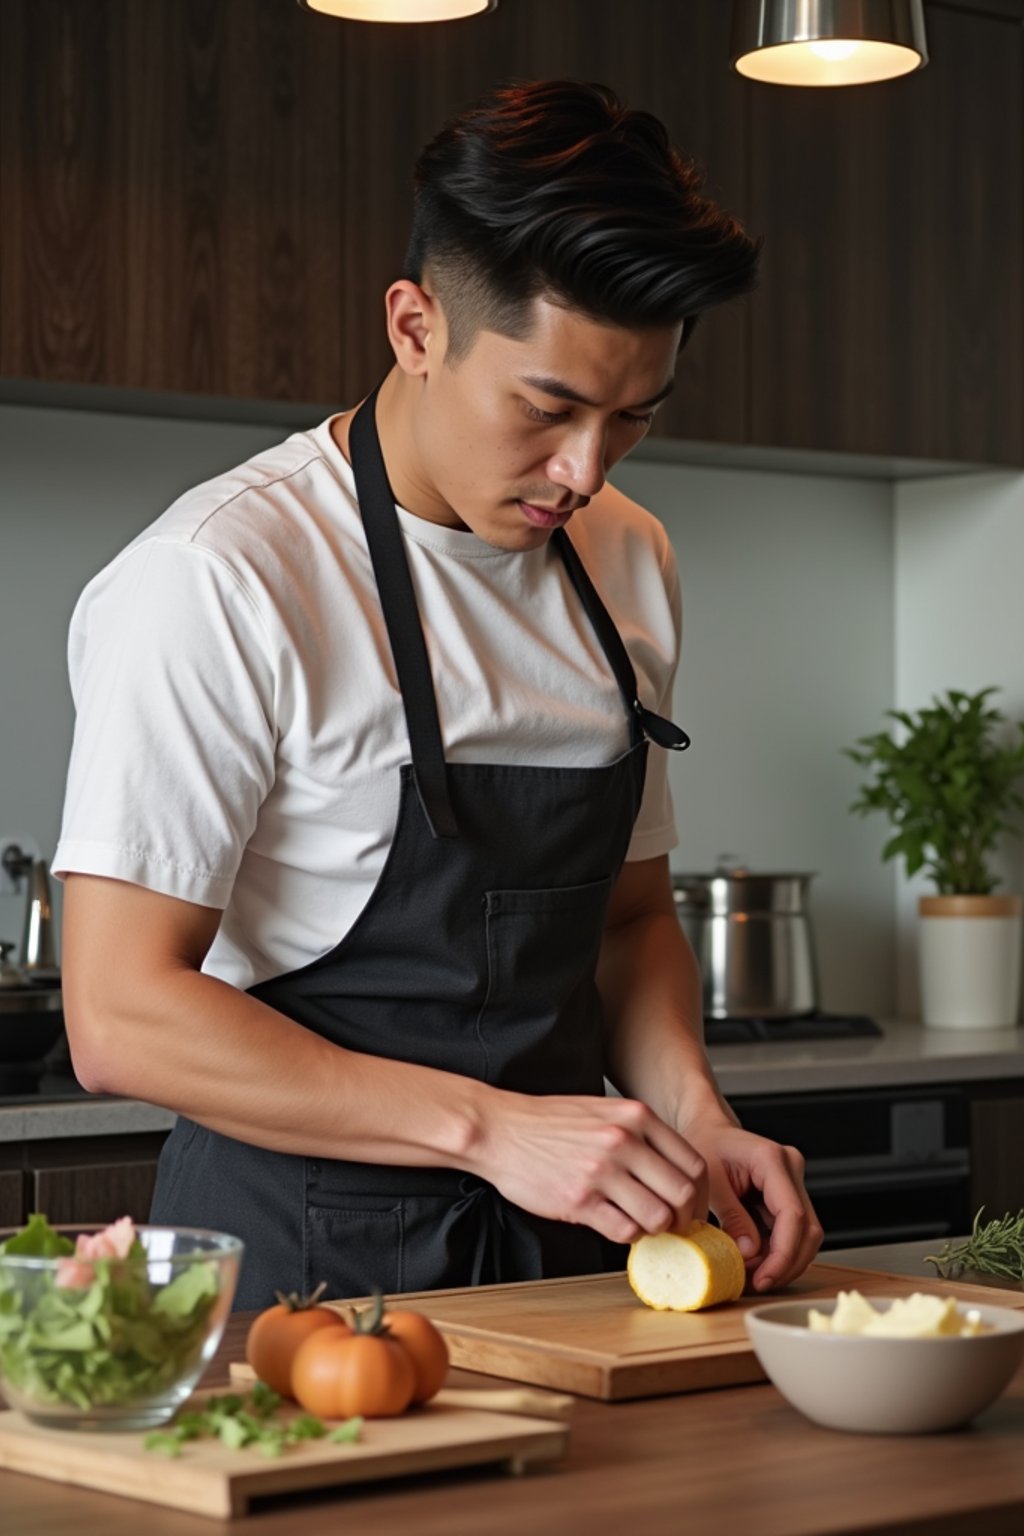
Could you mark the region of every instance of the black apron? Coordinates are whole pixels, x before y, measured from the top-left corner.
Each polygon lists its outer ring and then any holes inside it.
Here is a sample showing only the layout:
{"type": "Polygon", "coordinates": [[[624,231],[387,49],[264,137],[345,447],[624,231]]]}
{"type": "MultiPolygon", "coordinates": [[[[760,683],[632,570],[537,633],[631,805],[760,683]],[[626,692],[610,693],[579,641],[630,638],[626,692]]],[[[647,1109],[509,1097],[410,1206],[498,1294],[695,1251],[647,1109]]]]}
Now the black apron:
{"type": "MultiPolygon", "coordinates": [[[[402,536],[375,426],[376,390],[352,420],[350,448],[359,504],[402,696],[412,760],[400,768],[400,807],[390,852],[370,900],[342,941],[314,963],[250,988],[251,995],[347,1050],[425,1065],[520,1093],[604,1095],[603,1018],[594,978],[612,888],[624,860],[642,797],[648,737],[669,748],[689,745],[685,733],[640,705],[629,655],[563,529],[552,537],[617,680],[631,721],[631,745],[617,761],[595,768],[446,763],[431,674],[402,536]]],[[[275,1290],[308,1292],[323,1280],[334,1297],[590,1273],[623,1266],[623,1251],[588,1228],[539,1218],[506,1201],[491,1184],[455,1169],[363,1164],[272,1152],[179,1119],[161,1154],[151,1218],[153,1222],[210,1227],[238,1235],[247,1245],[235,1307],[248,1310],[271,1304],[275,1290]]]]}

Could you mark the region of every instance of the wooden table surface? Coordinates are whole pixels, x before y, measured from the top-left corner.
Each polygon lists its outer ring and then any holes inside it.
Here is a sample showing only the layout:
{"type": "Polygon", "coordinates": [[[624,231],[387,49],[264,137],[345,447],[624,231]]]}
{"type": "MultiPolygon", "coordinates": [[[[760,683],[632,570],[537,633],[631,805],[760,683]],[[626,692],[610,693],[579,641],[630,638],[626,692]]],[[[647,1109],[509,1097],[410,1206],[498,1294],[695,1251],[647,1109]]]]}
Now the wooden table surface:
{"type": "MultiPolygon", "coordinates": [[[[495,1469],[447,1473],[261,1501],[245,1519],[213,1520],[6,1472],[0,1473],[0,1528],[5,1536],[201,1536],[229,1531],[258,1536],[317,1536],[335,1530],[355,1536],[614,1536],[844,1536],[1020,1536],[1024,1529],[1024,1369],[1003,1397],[965,1430],[933,1436],[883,1437],[848,1435],[818,1428],[793,1411],[769,1384],[615,1404],[579,1399],[573,1415],[569,1455],[561,1462],[512,1478],[495,1469]]],[[[935,1245],[917,1243],[823,1255],[824,1260],[935,1278],[919,1259],[935,1245]]],[[[242,1358],[248,1316],[233,1317],[207,1380],[212,1386],[226,1382],[228,1362],[242,1358]]],[[[498,1385],[495,1379],[453,1371],[451,1385],[498,1385]]]]}

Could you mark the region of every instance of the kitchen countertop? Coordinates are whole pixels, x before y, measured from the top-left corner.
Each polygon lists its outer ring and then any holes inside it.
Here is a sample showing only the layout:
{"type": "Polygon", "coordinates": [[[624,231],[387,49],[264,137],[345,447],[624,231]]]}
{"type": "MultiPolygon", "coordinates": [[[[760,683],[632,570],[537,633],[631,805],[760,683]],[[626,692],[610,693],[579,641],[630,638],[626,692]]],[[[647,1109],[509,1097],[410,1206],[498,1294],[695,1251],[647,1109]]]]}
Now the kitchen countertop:
{"type": "MultiPolygon", "coordinates": [[[[751,1529],[761,1536],[1005,1536],[1024,1530],[1024,1368],[1004,1395],[967,1429],[938,1435],[905,1437],[844,1434],[819,1428],[799,1416],[768,1383],[614,1404],[578,1399],[574,1409],[569,1450],[564,1460],[513,1478],[492,1469],[432,1474],[332,1491],[266,1499],[245,1519],[217,1521],[12,1473],[0,1473],[0,1500],[6,1529],[43,1536],[135,1536],[143,1527],[149,1536],[243,1536],[314,1536],[333,1528],[372,1536],[524,1536],[618,1536],[625,1527],[650,1536],[712,1536],[751,1529]]],[[[889,1270],[894,1258],[907,1273],[918,1272],[928,1243],[830,1253],[827,1261],[889,1270]]],[[[207,1377],[209,1385],[224,1385],[229,1361],[241,1359],[251,1314],[235,1314],[207,1377]]],[[[451,1385],[495,1386],[496,1379],[455,1371],[451,1385]]]]}
{"type": "MultiPolygon", "coordinates": [[[[738,1044],[711,1047],[709,1054],[721,1088],[727,1097],[939,1083],[1024,1078],[1024,1028],[993,1030],[925,1029],[917,1022],[881,1021],[882,1036],[814,1041],[738,1044]]],[[[169,1130],[176,1119],[171,1111],[138,1101],[86,1094],[70,1074],[70,1067],[57,1061],[32,1094],[4,1097],[0,1090],[0,1142],[169,1130]]]]}
{"type": "Polygon", "coordinates": [[[147,1103],[104,1095],[89,1095],[75,1079],[66,1053],[57,1052],[47,1063],[41,1077],[27,1091],[18,1078],[0,1076],[0,1143],[119,1134],[143,1133],[171,1129],[176,1118],[173,1112],[147,1103]]]}
{"type": "Polygon", "coordinates": [[[176,1116],[171,1112],[146,1103],[103,1096],[87,1096],[74,1098],[31,1101],[25,1104],[0,1104],[0,1143],[154,1132],[172,1129],[176,1116]]]}
{"type": "Polygon", "coordinates": [[[722,1091],[728,1098],[750,1095],[988,1080],[1024,1077],[1024,1028],[990,1029],[926,1029],[918,1022],[881,1020],[882,1035],[813,1041],[730,1044],[710,1048],[709,1055],[722,1091]]]}

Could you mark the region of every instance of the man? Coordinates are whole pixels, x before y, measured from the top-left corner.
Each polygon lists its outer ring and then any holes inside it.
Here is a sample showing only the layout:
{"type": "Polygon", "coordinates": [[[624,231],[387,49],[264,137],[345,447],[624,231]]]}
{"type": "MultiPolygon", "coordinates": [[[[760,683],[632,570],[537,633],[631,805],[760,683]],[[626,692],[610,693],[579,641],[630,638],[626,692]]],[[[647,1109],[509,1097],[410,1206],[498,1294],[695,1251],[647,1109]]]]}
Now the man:
{"type": "Polygon", "coordinates": [[[702,1046],[700,978],[674,914],[666,856],[675,839],[664,758],[687,739],[667,718],[678,650],[679,600],[672,551],[658,523],[606,484],[607,471],[641,439],[672,384],[678,353],[701,311],[752,286],[757,247],[706,199],[657,121],[596,86],[546,81],[496,92],[444,129],[420,157],[407,273],[385,295],[394,367],[366,402],[182,497],[88,586],[72,623],[71,667],[78,717],[57,869],[66,876],[65,998],[74,1065],[85,1086],[167,1105],[181,1116],[162,1156],[152,1219],[229,1229],[248,1245],[237,1305],[264,1306],[277,1288],[356,1294],[587,1272],[623,1265],[622,1244],[712,1211],[741,1244],[758,1290],[786,1283],[810,1262],[821,1239],[796,1152],[743,1132],[717,1092],[702,1046]]]}

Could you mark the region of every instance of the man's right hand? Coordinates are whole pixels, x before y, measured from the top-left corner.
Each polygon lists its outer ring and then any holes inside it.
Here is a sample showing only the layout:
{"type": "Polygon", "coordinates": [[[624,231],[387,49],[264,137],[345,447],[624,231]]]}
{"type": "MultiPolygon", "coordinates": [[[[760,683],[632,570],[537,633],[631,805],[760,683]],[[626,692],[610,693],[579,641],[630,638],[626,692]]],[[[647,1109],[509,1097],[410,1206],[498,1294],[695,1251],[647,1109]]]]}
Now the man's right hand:
{"type": "Polygon", "coordinates": [[[494,1185],[509,1201],[541,1217],[588,1226],[613,1242],[621,1244],[708,1216],[708,1188],[705,1162],[690,1144],[642,1103],[627,1099],[566,1096],[531,1096],[498,1090],[488,1109],[486,1128],[472,1154],[472,1171],[494,1185]]]}

